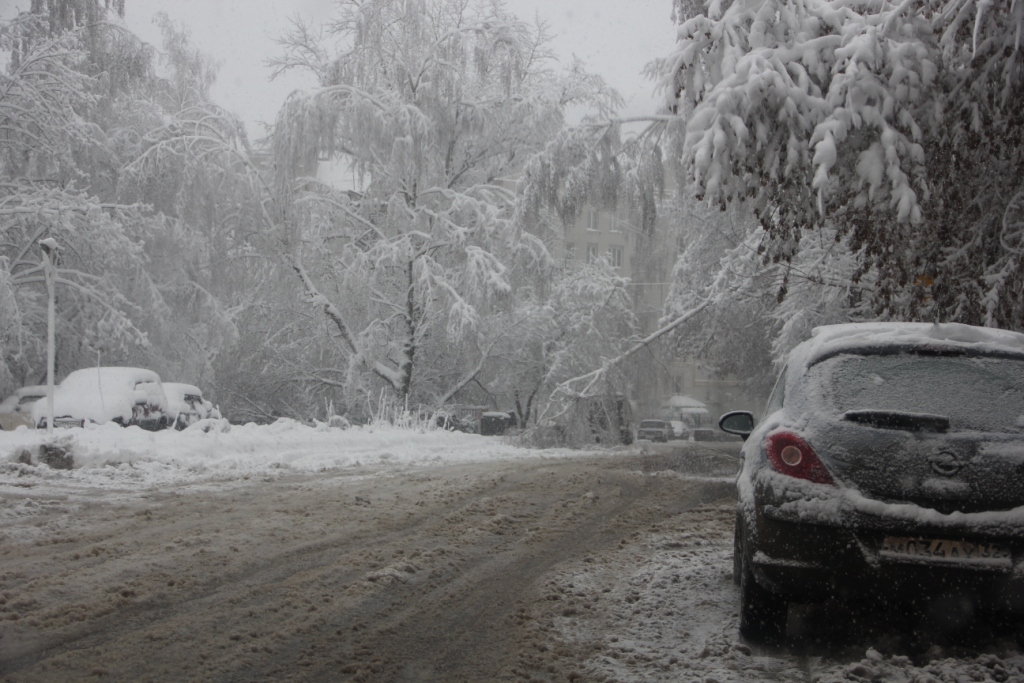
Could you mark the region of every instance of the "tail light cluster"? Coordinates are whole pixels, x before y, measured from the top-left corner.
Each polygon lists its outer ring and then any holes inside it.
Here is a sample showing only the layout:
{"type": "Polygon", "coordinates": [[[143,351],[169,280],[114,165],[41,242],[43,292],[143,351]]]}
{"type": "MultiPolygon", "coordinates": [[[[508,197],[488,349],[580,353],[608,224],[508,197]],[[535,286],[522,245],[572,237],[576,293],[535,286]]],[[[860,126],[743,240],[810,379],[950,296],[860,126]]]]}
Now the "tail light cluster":
{"type": "Polygon", "coordinates": [[[821,484],[834,485],[834,480],[819,458],[810,446],[798,436],[790,432],[778,432],[767,437],[766,452],[770,464],[777,471],[783,474],[821,484]]]}

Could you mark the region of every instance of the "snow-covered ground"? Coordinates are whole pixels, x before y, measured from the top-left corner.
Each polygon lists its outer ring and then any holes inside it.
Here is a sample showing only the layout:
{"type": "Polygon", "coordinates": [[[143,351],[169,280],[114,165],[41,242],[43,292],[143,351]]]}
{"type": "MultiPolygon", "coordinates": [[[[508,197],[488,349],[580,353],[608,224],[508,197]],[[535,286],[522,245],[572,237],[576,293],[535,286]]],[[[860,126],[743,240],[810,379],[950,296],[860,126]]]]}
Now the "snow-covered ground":
{"type": "MultiPolygon", "coordinates": [[[[135,615],[151,600],[170,611],[201,595],[213,625],[202,643],[205,664],[168,676],[169,681],[253,667],[290,666],[284,642],[308,643],[312,633],[334,634],[338,621],[376,604],[408,606],[409,612],[465,629],[458,614],[481,620],[515,645],[516,659],[500,673],[530,680],[642,681],[951,683],[963,681],[1024,681],[1024,657],[1014,633],[1001,633],[980,648],[908,647],[890,634],[873,632],[835,651],[765,650],[741,641],[737,626],[738,592],[731,579],[732,516],[731,477],[707,476],[706,464],[723,455],[718,444],[645,444],[596,457],[594,452],[526,449],[504,439],[435,430],[386,427],[333,428],[283,421],[271,425],[156,432],[112,426],[57,431],[56,439],[75,459],[67,471],[38,464],[45,431],[0,432],[0,552],[5,564],[0,583],[0,671],[14,681],[52,681],[98,669],[118,681],[125,654],[72,646],[80,619],[117,633],[157,672],[161,649],[145,650],[146,637],[164,643],[178,623],[160,610],[140,619],[138,638],[109,621],[109,586],[121,586],[118,608],[135,615]],[[259,567],[291,567],[299,557],[322,548],[340,557],[322,563],[324,578],[301,586],[346,585],[330,594],[335,608],[306,613],[292,637],[281,631],[256,651],[233,638],[217,640],[236,602],[250,599],[246,582],[220,582],[221,571],[259,586],[259,567]],[[63,661],[36,648],[39,642],[69,643],[63,661]],[[514,593],[493,595],[511,612],[507,617],[486,598],[499,585],[514,593]],[[223,586],[226,594],[206,600],[208,586],[223,586]],[[703,475],[678,471],[703,460],[703,475]],[[406,520],[420,520],[414,537],[406,532],[406,520]],[[364,534],[374,539],[372,550],[360,546],[364,534]]],[[[432,638],[411,616],[394,645],[385,627],[370,642],[381,662],[362,661],[358,648],[340,665],[374,680],[388,680],[387,656],[405,656],[405,637],[432,638]]],[[[236,627],[254,629],[247,606],[236,627]]],[[[200,628],[182,606],[187,631],[200,628]]],[[[179,635],[180,647],[196,648],[195,639],[179,635]]],[[[270,623],[279,623],[276,607],[266,612],[270,623]]],[[[374,618],[390,624],[386,609],[374,618]]],[[[487,647],[504,652],[498,640],[487,647]]]]}
{"type": "MultiPolygon", "coordinates": [[[[1024,681],[1024,658],[1012,632],[996,631],[988,641],[956,644],[920,641],[907,645],[908,633],[901,625],[887,630],[884,623],[891,615],[867,615],[875,632],[870,636],[827,638],[816,646],[813,629],[825,630],[820,623],[805,628],[789,649],[765,648],[743,642],[738,633],[738,590],[732,580],[733,504],[715,504],[688,510],[623,540],[618,549],[561,567],[545,587],[551,603],[541,603],[533,616],[547,649],[567,649],[579,654],[581,680],[632,683],[691,681],[701,683],[758,683],[765,680],[783,683],[966,683],[970,681],[1024,681]]],[[[835,615],[821,614],[816,619],[836,622],[835,615]]],[[[797,621],[806,607],[794,611],[797,621]]]]}
{"type": "Polygon", "coordinates": [[[565,449],[540,451],[513,445],[510,439],[479,436],[433,428],[401,428],[388,425],[339,428],[322,423],[312,426],[285,418],[269,425],[230,425],[212,420],[183,431],[166,430],[152,433],[136,427],[124,428],[111,424],[56,430],[51,442],[71,453],[74,462],[71,470],[38,467],[40,444],[51,443],[45,431],[20,428],[14,431],[0,431],[0,485],[22,486],[30,479],[37,494],[70,489],[102,489],[127,495],[153,487],[177,486],[189,489],[234,486],[254,478],[277,477],[281,475],[358,468],[367,473],[382,470],[393,471],[396,467],[542,457],[563,457],[582,452],[565,449]]]}

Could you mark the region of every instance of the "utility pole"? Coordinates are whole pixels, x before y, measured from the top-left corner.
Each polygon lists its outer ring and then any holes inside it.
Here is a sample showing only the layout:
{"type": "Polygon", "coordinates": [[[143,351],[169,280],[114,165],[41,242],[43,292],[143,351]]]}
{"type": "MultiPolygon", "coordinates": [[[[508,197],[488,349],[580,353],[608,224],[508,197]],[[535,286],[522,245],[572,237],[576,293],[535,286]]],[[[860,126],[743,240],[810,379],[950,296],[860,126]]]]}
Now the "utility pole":
{"type": "Polygon", "coordinates": [[[57,243],[53,238],[46,238],[39,243],[42,253],[42,263],[48,295],[47,366],[47,435],[52,438],[54,425],[54,382],[55,360],[55,266],[57,243]]]}

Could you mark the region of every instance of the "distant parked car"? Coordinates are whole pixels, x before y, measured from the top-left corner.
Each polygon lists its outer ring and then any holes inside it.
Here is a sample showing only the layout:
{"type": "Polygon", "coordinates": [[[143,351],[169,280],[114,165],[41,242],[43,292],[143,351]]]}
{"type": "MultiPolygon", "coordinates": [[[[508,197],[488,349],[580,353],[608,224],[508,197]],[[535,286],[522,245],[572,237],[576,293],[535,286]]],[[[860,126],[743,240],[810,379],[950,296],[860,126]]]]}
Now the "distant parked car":
{"type": "Polygon", "coordinates": [[[180,431],[201,420],[209,418],[217,419],[221,417],[219,410],[209,401],[205,400],[200,389],[193,385],[181,383],[165,382],[163,386],[167,399],[167,417],[170,425],[180,431]]]}
{"type": "Polygon", "coordinates": [[[503,435],[513,423],[510,413],[497,411],[490,411],[485,413],[481,416],[479,433],[483,436],[503,435]]]}
{"type": "Polygon", "coordinates": [[[740,586],[740,630],[749,638],[772,641],[785,637],[788,603],[832,599],[862,602],[868,596],[887,603],[930,605],[959,615],[1024,612],[1024,476],[1024,334],[958,324],[864,323],[820,327],[791,353],[758,424],[748,411],[727,412],[720,420],[721,429],[745,438],[738,492],[733,576],[740,586]]]}
{"type": "Polygon", "coordinates": [[[694,428],[691,432],[692,438],[695,441],[716,441],[720,440],[718,431],[710,427],[700,427],[694,428]]]}
{"type": "Polygon", "coordinates": [[[674,432],[670,423],[664,420],[648,419],[640,422],[637,434],[637,440],[647,440],[665,442],[674,437],[674,432]]]}
{"type": "MultiPolygon", "coordinates": [[[[170,423],[167,412],[168,402],[159,376],[151,370],[123,367],[97,367],[77,370],[68,375],[54,391],[54,426],[82,426],[87,422],[101,424],[112,422],[125,426],[133,425],[152,431],[166,428],[170,423]]],[[[47,401],[37,401],[32,408],[32,420],[40,427],[46,427],[47,401]]]]}
{"type": "Polygon", "coordinates": [[[38,400],[46,397],[47,386],[27,386],[19,389],[0,403],[0,429],[7,430],[12,430],[20,426],[34,426],[31,413],[32,405],[38,400]]]}

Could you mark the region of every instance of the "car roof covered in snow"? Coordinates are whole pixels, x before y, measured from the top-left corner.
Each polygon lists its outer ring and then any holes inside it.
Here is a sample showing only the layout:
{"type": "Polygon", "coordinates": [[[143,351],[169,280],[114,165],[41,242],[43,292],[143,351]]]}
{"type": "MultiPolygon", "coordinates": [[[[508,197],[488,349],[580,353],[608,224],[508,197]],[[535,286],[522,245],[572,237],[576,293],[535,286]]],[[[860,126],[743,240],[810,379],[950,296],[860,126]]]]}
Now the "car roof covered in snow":
{"type": "Polygon", "coordinates": [[[873,322],[869,323],[851,323],[814,327],[811,338],[795,347],[790,355],[789,366],[795,369],[805,369],[824,359],[843,352],[870,353],[894,347],[922,347],[981,354],[1010,355],[1024,357],[1024,334],[1002,329],[980,327],[956,323],[873,322]]]}
{"type": "MultiPolygon", "coordinates": [[[[54,392],[54,417],[69,416],[104,423],[118,417],[128,420],[132,415],[132,409],[137,400],[144,398],[149,403],[166,409],[166,397],[161,387],[159,374],[147,369],[127,367],[95,367],[77,370],[69,374],[54,392]],[[135,389],[138,383],[150,385],[144,391],[135,389]]],[[[33,407],[33,419],[37,421],[46,415],[45,401],[39,401],[33,407]]]]}

